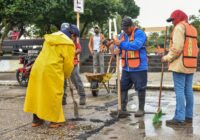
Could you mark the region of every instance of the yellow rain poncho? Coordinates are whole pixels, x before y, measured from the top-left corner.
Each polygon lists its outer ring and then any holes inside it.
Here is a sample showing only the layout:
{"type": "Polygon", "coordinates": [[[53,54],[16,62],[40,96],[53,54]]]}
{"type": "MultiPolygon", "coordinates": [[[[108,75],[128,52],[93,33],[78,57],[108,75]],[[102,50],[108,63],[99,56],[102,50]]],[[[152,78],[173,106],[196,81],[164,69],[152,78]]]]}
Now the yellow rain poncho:
{"type": "Polygon", "coordinates": [[[41,119],[52,122],[64,122],[65,120],[62,105],[62,98],[64,91],[64,78],[69,78],[74,65],[73,63],[75,52],[75,48],[72,40],[67,37],[66,35],[61,32],[56,32],[56,33],[45,35],[45,41],[43,45],[43,48],[35,62],[32,68],[28,85],[26,95],[24,107],[24,112],[30,112],[37,115],[41,119]]]}

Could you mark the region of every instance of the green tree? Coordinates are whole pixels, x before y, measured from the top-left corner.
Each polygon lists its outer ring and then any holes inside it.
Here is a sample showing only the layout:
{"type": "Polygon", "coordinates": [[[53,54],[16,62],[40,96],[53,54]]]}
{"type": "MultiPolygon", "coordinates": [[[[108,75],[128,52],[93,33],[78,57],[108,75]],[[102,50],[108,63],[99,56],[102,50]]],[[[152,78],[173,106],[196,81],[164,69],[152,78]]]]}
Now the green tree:
{"type": "MultiPolygon", "coordinates": [[[[81,37],[85,34],[87,34],[88,30],[96,24],[97,24],[101,27],[103,32],[107,32],[108,17],[109,18],[111,18],[117,15],[118,12],[118,15],[124,16],[125,14],[126,13],[133,18],[137,17],[139,13],[139,8],[135,4],[133,0],[125,0],[127,1],[121,0],[100,0],[102,1],[96,0],[85,0],[84,10],[84,14],[80,14],[80,21],[81,37]]],[[[60,24],[63,22],[67,22],[76,23],[76,14],[73,10],[73,1],[71,0],[51,0],[51,6],[47,12],[39,14],[38,18],[35,21],[37,27],[40,28],[41,34],[43,34],[46,32],[52,32],[51,27],[55,27],[59,28],[60,24]]]]}
{"type": "MultiPolygon", "coordinates": [[[[26,27],[32,25],[39,29],[34,33],[40,36],[46,33],[50,33],[54,31],[59,29],[61,23],[64,22],[76,23],[76,14],[73,10],[73,0],[25,0],[0,0],[0,25],[8,30],[13,26],[18,26],[22,34],[24,33],[26,27]]],[[[96,0],[85,0],[84,12],[81,16],[80,22],[81,35],[86,34],[88,30],[95,24],[99,24],[100,27],[104,28],[107,23],[108,18],[112,17],[118,14],[122,16],[127,15],[131,16],[133,18],[137,17],[139,13],[139,7],[135,5],[134,0],[100,0],[102,1],[96,0]]]]}
{"type": "Polygon", "coordinates": [[[0,52],[2,47],[2,43],[5,37],[6,37],[9,30],[12,29],[13,26],[17,26],[19,28],[20,34],[23,34],[25,30],[25,25],[34,23],[33,22],[33,19],[41,12],[47,9],[48,9],[47,4],[49,3],[48,0],[42,0],[44,1],[36,0],[0,0],[0,22],[0,30],[4,29],[4,31],[2,33],[0,45],[0,52]]]}
{"type": "Polygon", "coordinates": [[[27,1],[21,0],[14,0],[16,1],[10,0],[1,0],[0,3],[0,4],[2,7],[0,14],[2,17],[1,22],[5,27],[8,23],[9,24],[12,26],[17,26],[21,29],[19,30],[23,30],[23,26],[29,24],[33,23],[34,20],[39,13],[42,13],[47,10],[50,4],[48,0],[42,0],[44,1],[36,0],[25,0],[27,1]]]}
{"type": "Polygon", "coordinates": [[[81,34],[86,34],[89,28],[98,23],[104,33],[104,34],[108,32],[108,18],[111,18],[116,17],[117,19],[117,25],[118,27],[121,26],[121,20],[123,16],[127,15],[133,18],[135,18],[138,16],[139,12],[139,7],[135,4],[134,0],[125,0],[127,1],[121,0],[101,0],[103,1],[95,0],[85,0],[85,11],[83,15],[81,15],[81,17],[82,27],[81,34]]]}
{"type": "Polygon", "coordinates": [[[139,12],[140,8],[136,5],[134,0],[121,0],[122,4],[123,5],[121,9],[120,8],[118,12],[123,18],[126,14],[126,16],[131,16],[129,17],[136,18],[139,14],[139,12]]]}
{"type": "MultiPolygon", "coordinates": [[[[193,24],[195,28],[196,27],[198,34],[198,46],[200,49],[200,15],[199,15],[197,16],[193,15],[188,19],[190,19],[192,26],[193,24]]],[[[199,14],[200,14],[200,10],[199,9],[199,14]]]]}
{"type": "Polygon", "coordinates": [[[148,41],[147,45],[150,46],[157,46],[158,45],[158,41],[159,35],[157,32],[155,32],[151,33],[148,37],[148,41]]]}

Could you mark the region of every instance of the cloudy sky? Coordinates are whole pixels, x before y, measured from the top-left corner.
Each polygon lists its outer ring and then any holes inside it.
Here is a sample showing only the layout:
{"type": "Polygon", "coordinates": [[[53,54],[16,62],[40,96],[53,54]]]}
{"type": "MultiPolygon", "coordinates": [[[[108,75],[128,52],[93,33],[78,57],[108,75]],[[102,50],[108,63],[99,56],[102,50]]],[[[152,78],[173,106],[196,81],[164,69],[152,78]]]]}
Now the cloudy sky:
{"type": "Polygon", "coordinates": [[[186,14],[191,15],[200,15],[198,12],[198,11],[200,8],[200,0],[135,0],[136,4],[140,7],[140,14],[137,19],[138,20],[139,20],[141,26],[145,27],[164,26],[168,25],[170,24],[166,22],[166,20],[170,15],[172,11],[178,9],[183,10],[186,14]]]}

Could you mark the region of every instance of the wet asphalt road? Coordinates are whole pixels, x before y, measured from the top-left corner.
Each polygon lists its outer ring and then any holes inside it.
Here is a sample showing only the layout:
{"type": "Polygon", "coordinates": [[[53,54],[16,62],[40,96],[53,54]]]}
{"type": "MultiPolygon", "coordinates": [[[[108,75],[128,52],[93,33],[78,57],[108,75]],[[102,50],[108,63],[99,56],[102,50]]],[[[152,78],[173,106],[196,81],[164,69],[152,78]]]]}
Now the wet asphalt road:
{"type": "MultiPolygon", "coordinates": [[[[133,89],[129,92],[130,100],[128,104],[128,110],[132,112],[130,117],[123,119],[117,120],[109,115],[111,110],[116,110],[117,107],[116,102],[117,97],[115,93],[107,94],[105,89],[101,89],[99,96],[95,98],[91,94],[89,89],[86,89],[87,97],[87,105],[83,106],[79,106],[80,119],[76,120],[73,114],[73,106],[72,102],[71,97],[68,97],[67,102],[68,103],[64,108],[65,116],[68,121],[66,123],[64,127],[57,129],[52,129],[48,128],[48,121],[44,125],[37,128],[31,128],[32,115],[27,113],[23,113],[23,106],[26,88],[24,88],[17,86],[14,87],[10,86],[0,86],[0,132],[1,140],[5,140],[9,139],[14,140],[35,140],[40,139],[44,140],[48,139],[52,140],[63,139],[69,140],[78,139],[86,140],[84,139],[95,140],[108,140],[112,139],[123,140],[138,140],[143,139],[152,140],[157,139],[161,140],[166,139],[186,139],[184,140],[200,139],[200,101],[200,94],[197,92],[194,93],[195,97],[194,118],[193,125],[189,126],[172,128],[165,125],[165,120],[173,118],[173,114],[175,105],[175,97],[173,91],[164,91],[162,98],[162,111],[167,114],[162,117],[162,124],[158,126],[154,126],[152,123],[152,119],[153,115],[152,112],[156,112],[157,108],[158,91],[152,91],[148,90],[147,93],[146,104],[145,109],[147,113],[145,117],[139,118],[135,118],[133,112],[137,110],[137,96],[133,89]]],[[[76,93],[76,100],[78,101],[79,98],[76,93]]]]}

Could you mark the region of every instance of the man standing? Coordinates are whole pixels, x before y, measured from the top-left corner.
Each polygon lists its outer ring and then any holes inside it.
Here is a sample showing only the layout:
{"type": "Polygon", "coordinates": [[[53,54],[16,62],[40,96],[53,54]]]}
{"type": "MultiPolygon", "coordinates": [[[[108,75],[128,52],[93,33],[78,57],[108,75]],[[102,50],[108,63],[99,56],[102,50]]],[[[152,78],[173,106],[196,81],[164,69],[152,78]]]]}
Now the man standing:
{"type": "Polygon", "coordinates": [[[98,68],[98,64],[100,68],[100,73],[104,73],[104,53],[106,49],[106,47],[102,44],[104,40],[105,39],[103,34],[99,32],[101,31],[100,30],[98,26],[95,26],[94,29],[95,35],[92,35],[90,38],[88,46],[89,50],[93,57],[93,71],[94,73],[98,73],[97,66],[98,68]]]}
{"type": "MultiPolygon", "coordinates": [[[[70,80],[71,78],[72,82],[75,86],[78,92],[78,93],[80,96],[79,104],[81,105],[85,105],[86,103],[86,97],[84,88],[79,72],[78,64],[78,60],[77,55],[81,53],[81,46],[79,42],[77,42],[77,38],[78,38],[80,33],[79,32],[78,28],[74,25],[71,25],[73,30],[74,30],[74,32],[71,37],[71,38],[74,43],[76,48],[75,52],[74,63],[74,68],[71,74],[70,80]]],[[[64,86],[64,94],[62,104],[65,105],[66,105],[66,101],[67,93],[66,94],[67,81],[65,81],[64,86]]],[[[61,26],[62,29],[62,25],[66,24],[67,23],[63,23],[61,26]]]]}
{"type": "Polygon", "coordinates": [[[19,32],[17,27],[13,27],[13,30],[9,31],[8,36],[9,39],[14,40],[18,40],[19,38],[20,32],[19,32]]]}
{"type": "Polygon", "coordinates": [[[171,15],[169,19],[167,19],[167,22],[172,22],[174,26],[174,28],[171,37],[169,53],[165,56],[163,57],[161,61],[164,62],[169,62],[169,71],[173,71],[173,76],[174,86],[176,97],[176,110],[173,119],[165,121],[167,125],[182,125],[186,124],[183,122],[190,123],[191,125],[193,118],[193,90],[192,88],[193,74],[196,70],[197,66],[197,57],[198,53],[197,40],[197,32],[195,28],[191,25],[188,22],[188,17],[183,11],[179,10],[175,10],[171,15]]]}
{"type": "Polygon", "coordinates": [[[122,21],[122,29],[124,32],[120,34],[119,39],[115,38],[113,43],[117,46],[118,46],[115,50],[115,54],[121,53],[122,70],[122,74],[120,84],[121,82],[121,93],[122,111],[126,114],[127,109],[126,109],[128,101],[128,90],[132,87],[133,83],[136,90],[138,94],[139,106],[138,110],[135,114],[135,117],[141,117],[145,114],[144,109],[146,92],[147,80],[147,72],[148,68],[147,59],[147,55],[145,45],[146,40],[146,36],[144,32],[140,29],[137,28],[133,23],[131,18],[125,17],[124,17],[122,21]]]}

